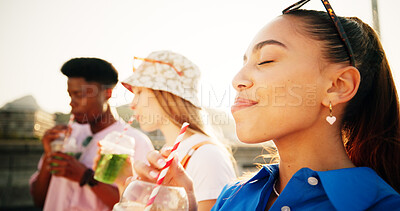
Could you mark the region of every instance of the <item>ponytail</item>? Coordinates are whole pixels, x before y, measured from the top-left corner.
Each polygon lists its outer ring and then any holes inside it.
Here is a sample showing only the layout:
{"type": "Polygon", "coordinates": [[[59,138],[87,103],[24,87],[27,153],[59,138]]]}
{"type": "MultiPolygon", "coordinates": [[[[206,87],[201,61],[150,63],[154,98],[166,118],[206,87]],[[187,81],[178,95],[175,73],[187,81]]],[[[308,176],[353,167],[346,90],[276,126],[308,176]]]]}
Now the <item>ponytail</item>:
{"type": "MultiPolygon", "coordinates": [[[[346,106],[341,124],[342,136],[347,153],[353,163],[357,166],[365,166],[373,169],[389,184],[398,192],[400,192],[400,145],[399,124],[400,120],[399,107],[399,102],[393,78],[387,59],[377,34],[372,28],[357,18],[349,18],[339,17],[340,20],[352,46],[354,52],[355,66],[359,71],[361,76],[361,82],[357,94],[346,106]]],[[[345,47],[340,39],[336,30],[328,15],[324,12],[304,10],[296,10],[284,15],[291,15],[301,18],[305,24],[302,29],[313,39],[320,41],[325,45],[322,50],[324,59],[331,62],[349,64],[349,58],[345,47]]]]}
{"type": "Polygon", "coordinates": [[[398,192],[400,192],[400,165],[399,110],[399,103],[397,93],[394,82],[388,62],[376,32],[369,26],[358,19],[352,17],[352,20],[358,23],[363,30],[367,45],[367,51],[364,57],[359,59],[359,69],[364,68],[375,68],[369,73],[373,75],[369,89],[361,99],[356,97],[350,102],[345,111],[342,127],[344,141],[347,153],[352,161],[356,166],[367,166],[372,168],[388,183],[398,192]]]}

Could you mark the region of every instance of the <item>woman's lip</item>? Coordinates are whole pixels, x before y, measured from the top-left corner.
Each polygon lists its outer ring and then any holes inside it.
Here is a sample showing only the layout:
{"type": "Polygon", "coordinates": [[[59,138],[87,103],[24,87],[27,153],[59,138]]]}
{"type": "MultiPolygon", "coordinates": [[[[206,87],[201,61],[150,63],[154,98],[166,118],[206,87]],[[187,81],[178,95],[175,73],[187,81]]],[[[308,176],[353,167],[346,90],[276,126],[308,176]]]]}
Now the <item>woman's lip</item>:
{"type": "Polygon", "coordinates": [[[242,104],[249,104],[253,105],[259,103],[256,101],[244,98],[238,97],[235,99],[235,104],[241,103],[242,104]]]}
{"type": "Polygon", "coordinates": [[[134,115],[136,120],[139,121],[140,119],[140,115],[136,114],[137,115],[134,115]]]}
{"type": "Polygon", "coordinates": [[[253,106],[259,103],[257,102],[252,100],[241,98],[236,98],[234,105],[231,108],[231,112],[233,113],[239,110],[253,106]]]}

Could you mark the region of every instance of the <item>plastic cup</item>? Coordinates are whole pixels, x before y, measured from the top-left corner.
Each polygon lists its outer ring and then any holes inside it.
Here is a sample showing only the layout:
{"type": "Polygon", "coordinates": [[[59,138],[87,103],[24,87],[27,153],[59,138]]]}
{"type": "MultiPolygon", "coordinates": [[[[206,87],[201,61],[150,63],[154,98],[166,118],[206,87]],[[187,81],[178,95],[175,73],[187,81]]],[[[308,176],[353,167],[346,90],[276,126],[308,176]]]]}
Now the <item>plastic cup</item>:
{"type": "Polygon", "coordinates": [[[122,133],[116,132],[118,131],[114,131],[106,135],[103,140],[100,141],[100,157],[95,171],[94,178],[99,181],[105,183],[110,184],[114,183],[114,182],[125,163],[127,158],[130,158],[134,156],[134,151],[135,141],[133,137],[127,136],[122,133]]]}
{"type": "MultiPolygon", "coordinates": [[[[156,184],[143,181],[139,180],[135,180],[130,183],[122,194],[120,202],[114,205],[113,211],[120,211],[137,210],[139,211],[144,210],[151,193],[156,184]]],[[[161,185],[158,194],[155,199],[150,210],[155,211],[171,210],[182,211],[188,211],[188,200],[185,189],[181,187],[165,186],[161,185]]]]}
{"type": "Polygon", "coordinates": [[[94,178],[99,181],[105,183],[110,184],[114,183],[114,182],[125,163],[127,158],[130,156],[126,154],[101,154],[101,156],[98,162],[97,167],[95,171],[94,178]]]}
{"type": "Polygon", "coordinates": [[[65,154],[69,155],[76,158],[78,161],[79,159],[82,154],[81,152],[75,152],[77,153],[73,152],[65,152],[65,154]]]}
{"type": "MultiPolygon", "coordinates": [[[[61,152],[63,148],[64,142],[64,141],[60,139],[57,139],[53,141],[50,144],[51,148],[51,152],[61,152]]],[[[55,163],[50,163],[51,166],[59,166],[55,163]]],[[[58,171],[53,170],[49,172],[53,174],[57,172],[58,171]]],[[[55,156],[54,158],[58,159],[62,159],[61,157],[55,156]]]]}
{"type": "Polygon", "coordinates": [[[126,202],[122,203],[118,203],[114,205],[113,210],[114,211],[126,211],[135,210],[140,211],[145,209],[145,204],[140,203],[136,202],[126,202]]]}
{"type": "Polygon", "coordinates": [[[78,160],[80,157],[82,153],[82,149],[77,143],[76,139],[73,137],[69,137],[65,142],[63,150],[66,154],[74,157],[78,160]]]}
{"type": "Polygon", "coordinates": [[[63,140],[57,139],[53,141],[50,144],[51,148],[51,152],[61,152],[63,148],[64,142],[63,140]]]}

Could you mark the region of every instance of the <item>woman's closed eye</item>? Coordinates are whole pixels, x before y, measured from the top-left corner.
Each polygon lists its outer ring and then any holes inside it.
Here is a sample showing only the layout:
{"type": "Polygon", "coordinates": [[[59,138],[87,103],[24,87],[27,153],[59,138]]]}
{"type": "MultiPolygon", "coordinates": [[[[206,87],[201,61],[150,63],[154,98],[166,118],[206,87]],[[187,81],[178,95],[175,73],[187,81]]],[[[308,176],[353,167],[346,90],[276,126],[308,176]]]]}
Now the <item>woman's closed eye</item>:
{"type": "Polygon", "coordinates": [[[262,65],[267,64],[274,62],[273,60],[266,60],[268,61],[264,61],[258,64],[258,65],[262,65]]]}

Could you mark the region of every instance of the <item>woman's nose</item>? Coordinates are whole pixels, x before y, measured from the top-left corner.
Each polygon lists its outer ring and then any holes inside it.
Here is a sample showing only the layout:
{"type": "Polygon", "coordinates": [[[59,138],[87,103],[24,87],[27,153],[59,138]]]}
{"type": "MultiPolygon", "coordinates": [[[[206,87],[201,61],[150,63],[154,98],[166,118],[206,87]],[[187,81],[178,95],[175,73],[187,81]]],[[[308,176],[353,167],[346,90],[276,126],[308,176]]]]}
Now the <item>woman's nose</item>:
{"type": "Polygon", "coordinates": [[[135,108],[136,104],[133,99],[132,102],[130,103],[130,107],[133,111],[135,108]]]}
{"type": "Polygon", "coordinates": [[[250,88],[253,86],[253,82],[249,73],[243,67],[235,76],[232,81],[232,84],[235,90],[240,91],[250,88]]]}
{"type": "Polygon", "coordinates": [[[131,103],[130,104],[130,108],[133,110],[135,110],[137,106],[138,102],[138,97],[139,96],[135,95],[131,103]]]}

